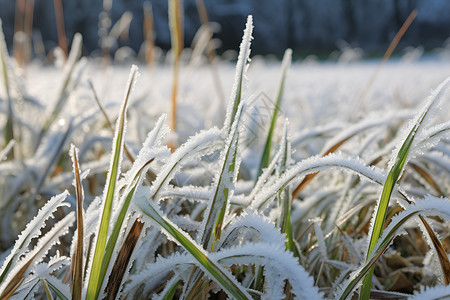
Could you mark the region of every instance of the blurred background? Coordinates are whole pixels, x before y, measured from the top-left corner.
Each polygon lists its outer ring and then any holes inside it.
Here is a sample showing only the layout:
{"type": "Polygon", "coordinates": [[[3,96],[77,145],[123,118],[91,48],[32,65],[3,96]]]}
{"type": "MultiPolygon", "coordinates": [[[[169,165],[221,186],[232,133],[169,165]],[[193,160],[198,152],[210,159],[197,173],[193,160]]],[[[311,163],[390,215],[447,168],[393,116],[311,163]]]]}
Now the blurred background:
{"type": "MultiPolygon", "coordinates": [[[[334,51],[342,51],[348,48],[355,49],[367,56],[378,56],[383,54],[392,39],[413,9],[418,9],[418,15],[399,44],[397,50],[414,47],[426,52],[435,49],[449,47],[447,39],[450,35],[450,1],[445,0],[261,0],[183,0],[184,45],[190,46],[205,17],[212,23],[211,29],[214,37],[214,44],[219,54],[229,49],[238,50],[247,15],[252,14],[254,18],[254,41],[252,47],[253,54],[268,54],[281,55],[286,48],[292,48],[297,58],[312,54],[326,58],[334,51]]],[[[58,28],[64,28],[65,39],[62,43],[69,47],[75,33],[80,32],[84,39],[83,54],[100,55],[103,48],[114,54],[119,48],[129,55],[138,55],[142,48],[145,40],[151,39],[155,46],[164,50],[169,49],[171,42],[168,21],[168,0],[0,0],[0,15],[6,40],[11,52],[14,43],[28,45],[33,57],[46,55],[61,42],[62,32],[58,40],[58,28]]]]}

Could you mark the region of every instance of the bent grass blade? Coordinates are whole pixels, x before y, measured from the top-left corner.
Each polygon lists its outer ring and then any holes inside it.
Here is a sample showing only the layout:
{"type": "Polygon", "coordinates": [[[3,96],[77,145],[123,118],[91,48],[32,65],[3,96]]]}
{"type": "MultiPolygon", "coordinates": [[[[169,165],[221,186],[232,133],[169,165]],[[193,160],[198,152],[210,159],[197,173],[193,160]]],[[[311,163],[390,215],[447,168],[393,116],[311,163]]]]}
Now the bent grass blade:
{"type": "Polygon", "coordinates": [[[224,270],[216,263],[208,257],[200,245],[196,244],[194,241],[187,237],[187,234],[178,229],[164,216],[155,208],[153,203],[149,203],[146,199],[143,199],[137,203],[137,205],[143,213],[155,221],[165,232],[169,236],[174,239],[188,251],[195,259],[202,268],[204,272],[208,273],[211,278],[214,278],[217,283],[222,286],[225,291],[230,295],[239,300],[252,299],[248,293],[234,278],[230,273],[224,270]]]}

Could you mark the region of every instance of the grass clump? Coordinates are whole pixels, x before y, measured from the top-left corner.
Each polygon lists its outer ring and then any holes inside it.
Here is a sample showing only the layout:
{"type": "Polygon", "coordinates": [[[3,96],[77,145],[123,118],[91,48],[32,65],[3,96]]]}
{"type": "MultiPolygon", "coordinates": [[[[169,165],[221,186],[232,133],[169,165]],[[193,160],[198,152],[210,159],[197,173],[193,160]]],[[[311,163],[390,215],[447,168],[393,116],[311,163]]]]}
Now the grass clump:
{"type": "MultiPolygon", "coordinates": [[[[93,95],[101,110],[65,111],[73,96],[78,100],[77,88],[83,85],[82,69],[83,59],[70,53],[62,88],[51,111],[37,128],[32,128],[17,111],[11,129],[29,138],[4,140],[5,148],[0,157],[5,158],[12,148],[33,149],[2,163],[0,169],[3,175],[1,201],[2,224],[13,224],[11,214],[25,215],[22,200],[35,206],[50,193],[56,194],[47,201],[28,224],[10,249],[2,229],[2,266],[0,270],[0,299],[41,297],[67,299],[141,299],[220,299],[227,296],[238,299],[315,299],[330,298],[349,299],[357,293],[362,300],[372,297],[444,297],[449,294],[448,236],[444,235],[450,219],[450,201],[444,196],[448,190],[448,136],[450,124],[447,120],[431,127],[432,115],[444,95],[448,79],[433,92],[423,109],[417,115],[406,110],[373,118],[365,117],[354,123],[330,124],[297,130],[299,122],[296,118],[285,119],[283,129],[277,128],[277,117],[283,108],[293,104],[280,99],[289,92],[286,73],[290,62],[290,51],[286,52],[274,111],[269,115],[269,125],[258,131],[252,145],[247,139],[252,128],[252,110],[258,95],[247,97],[246,75],[249,63],[253,24],[249,16],[240,50],[232,91],[223,123],[194,131],[186,141],[178,134],[179,148],[169,148],[167,141],[170,130],[166,115],[144,121],[132,119],[143,111],[133,89],[138,76],[138,67],[132,66],[112,137],[109,117],[110,107],[103,108],[95,91],[93,95]],[[141,139],[133,135],[146,127],[149,121],[152,129],[141,139]],[[410,239],[409,245],[395,245],[396,238],[410,239]],[[408,280],[408,286],[399,286],[399,278],[408,280]],[[80,147],[70,146],[69,155],[64,154],[71,141],[80,147]],[[429,275],[436,266],[439,271],[438,275],[429,275]],[[71,191],[58,191],[62,187],[71,191]]],[[[14,68],[3,64],[5,74],[13,77],[14,68]]],[[[94,84],[86,79],[91,98],[94,84]]],[[[177,133],[184,132],[183,121],[177,127],[177,133]]],[[[7,121],[10,110],[3,109],[7,121]]]]}

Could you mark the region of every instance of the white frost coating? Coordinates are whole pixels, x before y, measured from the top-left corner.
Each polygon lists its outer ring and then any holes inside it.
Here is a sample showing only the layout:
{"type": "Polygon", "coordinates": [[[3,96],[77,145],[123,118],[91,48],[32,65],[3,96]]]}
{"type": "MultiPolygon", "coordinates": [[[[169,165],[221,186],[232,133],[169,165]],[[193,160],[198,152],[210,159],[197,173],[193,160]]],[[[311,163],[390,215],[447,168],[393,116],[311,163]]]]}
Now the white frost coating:
{"type": "Polygon", "coordinates": [[[125,174],[123,179],[120,181],[125,184],[129,185],[142,167],[150,160],[154,158],[164,158],[170,156],[170,150],[165,146],[161,146],[161,139],[170,132],[169,128],[165,123],[166,119],[166,115],[162,115],[156,123],[154,128],[149,132],[146,139],[143,144],[135,161],[129,171],[125,174]]]}
{"type": "Polygon", "coordinates": [[[228,132],[232,124],[232,115],[237,95],[239,89],[242,91],[243,84],[242,83],[244,80],[246,71],[248,67],[249,58],[250,54],[250,47],[252,38],[253,24],[253,20],[250,14],[247,19],[246,27],[244,33],[242,41],[240,45],[240,49],[237,63],[236,68],[235,78],[229,102],[227,109],[226,117],[224,125],[224,131],[228,132]]]}
{"type": "Polygon", "coordinates": [[[236,219],[231,223],[227,226],[223,233],[223,237],[221,238],[221,242],[218,246],[219,249],[227,245],[236,245],[235,239],[243,235],[239,231],[244,230],[252,229],[259,233],[258,234],[257,239],[262,242],[271,243],[283,247],[286,241],[286,235],[281,233],[270,220],[266,217],[262,215],[251,212],[246,212],[236,219]],[[233,233],[238,232],[235,234],[233,233]]]}
{"type": "Polygon", "coordinates": [[[323,170],[334,169],[346,170],[354,172],[363,179],[367,179],[376,183],[383,184],[385,180],[385,176],[380,169],[372,166],[367,166],[360,158],[348,158],[338,153],[336,154],[332,153],[324,157],[315,156],[301,161],[288,170],[273,184],[264,188],[256,194],[251,206],[252,209],[259,209],[268,200],[275,195],[281,189],[292,182],[292,181],[303,176],[323,170]]]}
{"type": "Polygon", "coordinates": [[[23,257],[19,260],[14,263],[12,269],[8,273],[3,282],[0,286],[0,294],[3,292],[9,283],[18,272],[28,263],[29,259],[33,259],[34,263],[39,263],[53,246],[54,245],[59,243],[59,238],[64,234],[68,233],[68,228],[71,226],[75,219],[75,215],[74,212],[71,212],[60,221],[55,224],[50,231],[40,238],[36,246],[27,255],[23,257]]]}
{"type": "MultiPolygon", "coordinates": [[[[405,164],[406,165],[410,158],[415,157],[420,147],[416,147],[420,141],[420,137],[425,129],[428,125],[430,121],[430,116],[439,105],[441,97],[444,93],[448,86],[450,82],[450,77],[449,77],[441,83],[431,94],[427,99],[426,103],[417,115],[411,120],[407,126],[400,130],[400,134],[398,135],[402,141],[405,141],[410,132],[414,130],[416,135],[412,143],[408,154],[406,159],[405,164]]],[[[389,171],[395,163],[397,159],[398,154],[404,142],[398,143],[392,155],[388,165],[389,171]]]]}
{"type": "Polygon", "coordinates": [[[427,129],[424,129],[417,138],[419,147],[422,145],[420,144],[427,144],[426,148],[429,149],[438,141],[442,138],[448,136],[450,132],[450,121],[448,121],[439,124],[427,129]],[[432,142],[434,143],[430,143],[430,140],[434,141],[432,142]]]}
{"type": "Polygon", "coordinates": [[[322,224],[322,220],[319,216],[311,220],[313,222],[314,226],[315,236],[316,236],[319,247],[319,250],[324,260],[327,260],[327,248],[325,244],[325,240],[323,232],[320,226],[322,224]]]}
{"type": "MultiPolygon", "coordinates": [[[[394,120],[399,119],[399,113],[401,114],[403,112],[397,112],[396,110],[395,114],[390,113],[386,116],[382,117],[378,116],[369,116],[356,124],[347,126],[342,130],[333,138],[327,141],[326,145],[323,148],[321,155],[324,155],[326,151],[336,144],[353,136],[363,131],[373,128],[378,128],[382,126],[386,126],[394,120]]],[[[409,114],[406,115],[409,116],[409,114]]]]}
{"type": "Polygon", "coordinates": [[[164,191],[166,185],[168,185],[170,181],[183,165],[186,161],[194,159],[203,155],[206,155],[216,150],[219,146],[223,145],[220,135],[220,130],[216,127],[203,131],[190,138],[189,140],[177,149],[163,167],[150,188],[150,194],[153,199],[157,201],[160,200],[162,191],[164,191]]]}
{"type": "Polygon", "coordinates": [[[16,144],[15,140],[10,140],[9,142],[0,153],[0,161],[1,161],[5,160],[8,154],[12,149],[15,145],[16,144]]]}
{"type": "Polygon", "coordinates": [[[177,197],[186,198],[190,200],[190,201],[195,200],[208,200],[210,196],[211,192],[210,188],[208,187],[186,186],[182,186],[184,187],[168,188],[164,191],[160,193],[162,198],[177,197]]]}
{"type": "Polygon", "coordinates": [[[271,277],[269,280],[281,280],[288,279],[292,286],[292,290],[296,296],[296,299],[323,299],[323,296],[314,284],[313,278],[310,276],[292,255],[292,254],[284,249],[284,244],[281,248],[278,244],[264,243],[249,244],[229,249],[223,249],[218,252],[210,253],[210,256],[220,263],[229,266],[236,264],[249,264],[251,263],[264,265],[269,271],[264,274],[271,277]]]}
{"type": "Polygon", "coordinates": [[[67,297],[67,299],[71,298],[71,292],[69,284],[65,284],[60,281],[50,274],[55,270],[50,265],[50,264],[45,263],[41,263],[34,266],[35,272],[35,276],[40,279],[48,281],[51,284],[59,291],[65,296],[67,297]]]}
{"type": "Polygon", "coordinates": [[[427,160],[432,162],[441,168],[443,168],[445,171],[450,172],[450,162],[447,156],[443,155],[441,152],[433,151],[432,152],[426,153],[421,157],[425,158],[427,160]]]}
{"type": "Polygon", "coordinates": [[[445,286],[425,287],[422,286],[420,292],[416,292],[413,296],[409,297],[408,300],[422,300],[426,299],[431,300],[436,299],[446,299],[450,298],[450,285],[443,285],[445,286]]]}
{"type": "Polygon", "coordinates": [[[28,249],[31,239],[39,236],[41,233],[41,228],[45,226],[45,221],[52,216],[52,214],[56,211],[58,207],[66,206],[70,206],[69,203],[63,203],[69,192],[65,191],[64,192],[51,198],[39,211],[36,217],[32,218],[34,219],[28,223],[24,231],[23,230],[16,241],[15,245],[11,252],[5,260],[0,272],[2,274],[9,262],[15,255],[13,265],[15,265],[20,257],[30,251],[28,249]]]}
{"type": "Polygon", "coordinates": [[[165,258],[158,256],[156,262],[151,264],[147,264],[141,272],[134,274],[129,277],[129,283],[126,284],[122,293],[123,294],[127,294],[135,288],[142,284],[151,284],[154,282],[159,285],[162,282],[158,281],[162,279],[170,272],[171,272],[176,265],[188,264],[189,263],[194,263],[194,259],[187,253],[181,254],[175,254],[165,258]]]}

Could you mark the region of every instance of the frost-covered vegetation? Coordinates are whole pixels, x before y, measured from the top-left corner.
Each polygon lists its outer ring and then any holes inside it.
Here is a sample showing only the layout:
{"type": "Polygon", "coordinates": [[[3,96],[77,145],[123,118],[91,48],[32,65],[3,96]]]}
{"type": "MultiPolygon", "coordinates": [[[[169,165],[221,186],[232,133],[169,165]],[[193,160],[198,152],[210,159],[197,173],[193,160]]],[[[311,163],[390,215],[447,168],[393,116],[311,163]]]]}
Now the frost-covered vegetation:
{"type": "Polygon", "coordinates": [[[305,63],[291,65],[291,51],[287,49],[281,65],[254,59],[248,71],[253,21],[249,17],[235,69],[226,62],[219,63],[218,72],[227,97],[211,77],[211,67],[203,63],[201,57],[181,55],[177,107],[171,107],[173,69],[158,65],[151,67],[107,66],[80,56],[81,36],[76,37],[69,57],[62,69],[32,65],[23,71],[15,67],[3,42],[1,46],[2,76],[2,131],[0,221],[0,298],[123,299],[222,299],[228,297],[239,299],[307,299],[369,297],[430,299],[450,296],[449,234],[450,204],[448,200],[450,165],[448,98],[448,62],[398,62],[385,65],[373,82],[370,78],[378,65],[370,62],[346,65],[305,63]],[[176,119],[168,121],[165,113],[176,109],[176,119]]]}

